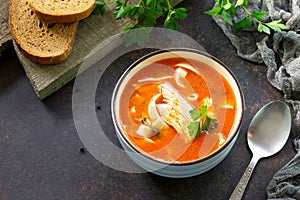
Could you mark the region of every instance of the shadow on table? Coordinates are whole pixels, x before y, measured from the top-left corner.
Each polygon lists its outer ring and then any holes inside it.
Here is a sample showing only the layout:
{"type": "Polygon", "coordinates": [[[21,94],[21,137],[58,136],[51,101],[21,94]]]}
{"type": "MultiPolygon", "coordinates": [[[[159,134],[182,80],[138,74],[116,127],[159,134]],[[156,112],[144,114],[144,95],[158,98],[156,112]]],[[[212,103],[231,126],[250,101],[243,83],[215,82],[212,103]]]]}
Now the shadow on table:
{"type": "Polygon", "coordinates": [[[21,65],[17,59],[11,59],[16,57],[14,49],[12,47],[2,52],[2,56],[0,58],[0,93],[12,85],[16,82],[17,82],[20,77],[24,75],[24,71],[21,65]]]}

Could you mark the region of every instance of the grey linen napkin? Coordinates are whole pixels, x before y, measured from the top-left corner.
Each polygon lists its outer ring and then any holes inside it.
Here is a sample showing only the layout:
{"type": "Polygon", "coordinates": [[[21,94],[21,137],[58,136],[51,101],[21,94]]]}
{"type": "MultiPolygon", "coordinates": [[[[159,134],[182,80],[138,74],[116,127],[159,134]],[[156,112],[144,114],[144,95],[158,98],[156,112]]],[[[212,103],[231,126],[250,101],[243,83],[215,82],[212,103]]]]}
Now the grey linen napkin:
{"type": "Polygon", "coordinates": [[[271,180],[267,187],[268,199],[272,200],[279,199],[293,199],[300,200],[300,125],[300,117],[299,113],[300,109],[299,104],[293,105],[294,109],[297,113],[294,119],[293,133],[295,134],[294,137],[293,142],[295,149],[297,152],[296,156],[277,172],[271,180]]]}
{"type": "MultiPolygon", "coordinates": [[[[263,19],[267,21],[281,19],[287,26],[290,30],[268,35],[257,32],[255,27],[249,28],[238,33],[236,33],[234,29],[219,18],[214,18],[215,21],[232,43],[237,50],[237,54],[244,59],[254,62],[266,64],[267,70],[267,79],[274,87],[283,92],[285,98],[293,107],[295,115],[293,123],[293,132],[299,134],[299,136],[292,139],[297,153],[295,157],[274,175],[267,188],[268,199],[300,199],[300,112],[300,24],[300,0],[249,0],[249,4],[247,8],[252,11],[266,11],[270,14],[263,19]]],[[[237,22],[243,17],[238,11],[233,20],[237,22]]]]}

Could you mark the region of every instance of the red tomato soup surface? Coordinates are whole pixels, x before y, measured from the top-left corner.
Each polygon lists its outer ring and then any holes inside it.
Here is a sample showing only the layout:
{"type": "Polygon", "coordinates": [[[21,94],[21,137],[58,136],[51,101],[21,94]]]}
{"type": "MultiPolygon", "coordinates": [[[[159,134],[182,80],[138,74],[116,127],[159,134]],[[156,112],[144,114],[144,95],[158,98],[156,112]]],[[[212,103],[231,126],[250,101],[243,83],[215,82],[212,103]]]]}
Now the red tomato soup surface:
{"type": "Polygon", "coordinates": [[[225,142],[228,137],[236,115],[236,99],[232,89],[227,80],[219,73],[214,69],[206,64],[192,59],[178,58],[168,58],[148,65],[142,68],[135,74],[130,79],[125,86],[120,98],[120,117],[122,128],[125,133],[127,138],[135,148],[154,158],[169,162],[190,162],[206,156],[215,151],[225,142]],[[179,114],[189,112],[186,108],[194,108],[199,109],[205,99],[209,99],[211,103],[208,112],[217,121],[217,125],[209,131],[202,132],[196,139],[190,137],[187,131],[187,123],[191,121],[185,121],[188,117],[179,114]],[[175,93],[180,95],[187,106],[181,108],[175,107],[182,104],[178,103],[179,99],[168,99],[168,95],[172,95],[175,93]],[[169,90],[163,95],[162,87],[166,87],[170,86],[169,90]],[[168,123],[161,118],[166,117],[167,121],[170,117],[174,124],[168,123]],[[153,130],[150,135],[143,135],[145,130],[149,133],[148,129],[153,130]],[[178,113],[175,112],[177,108],[183,110],[178,113]],[[140,128],[143,134],[138,133],[140,128]],[[158,114],[158,118],[152,117],[158,114]],[[156,128],[156,122],[159,122],[156,128]],[[180,128],[177,127],[178,123],[180,128]]]}

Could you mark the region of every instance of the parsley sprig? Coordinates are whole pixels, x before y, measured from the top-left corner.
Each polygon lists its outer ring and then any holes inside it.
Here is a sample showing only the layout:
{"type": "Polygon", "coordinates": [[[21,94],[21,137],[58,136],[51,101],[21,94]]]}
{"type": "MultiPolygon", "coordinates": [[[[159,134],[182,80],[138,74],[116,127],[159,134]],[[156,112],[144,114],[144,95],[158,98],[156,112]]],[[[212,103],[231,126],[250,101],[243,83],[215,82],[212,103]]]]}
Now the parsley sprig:
{"type": "Polygon", "coordinates": [[[96,0],[95,2],[94,11],[93,9],[93,14],[99,14],[103,15],[105,13],[106,9],[105,9],[107,4],[109,4],[104,0],[96,0]]]}
{"type": "Polygon", "coordinates": [[[221,18],[228,24],[232,26],[234,26],[235,30],[238,32],[246,27],[250,27],[253,26],[253,22],[257,22],[257,29],[259,32],[263,32],[267,34],[270,34],[272,30],[276,32],[281,32],[279,31],[288,29],[282,22],[281,24],[281,20],[274,20],[270,22],[265,22],[261,20],[269,13],[267,12],[251,12],[247,9],[248,1],[249,0],[215,0],[216,2],[216,6],[210,10],[209,10],[204,13],[211,15],[221,18]],[[243,18],[239,21],[235,23],[234,23],[232,19],[233,17],[236,13],[238,9],[242,9],[241,10],[244,15],[243,18]]]}
{"type": "MultiPolygon", "coordinates": [[[[170,0],[140,0],[136,1],[130,0],[116,0],[112,3],[114,3],[114,10],[113,14],[116,19],[126,18],[130,18],[134,19],[134,24],[129,26],[125,27],[125,30],[127,30],[144,27],[152,27],[156,25],[158,17],[164,17],[164,22],[163,26],[166,28],[175,30],[179,29],[178,19],[182,19],[187,18],[186,9],[182,7],[178,8],[175,8],[171,5],[170,0]]],[[[105,6],[109,3],[105,0],[96,0],[95,8],[93,13],[99,14],[103,14],[105,11],[105,6]]]]}
{"type": "Polygon", "coordinates": [[[190,115],[193,121],[188,125],[188,128],[189,134],[193,139],[197,139],[201,134],[201,133],[206,132],[215,127],[217,123],[217,121],[216,119],[209,116],[208,115],[208,109],[209,105],[205,103],[203,103],[200,107],[200,109],[196,109],[190,110],[190,115]]]}
{"type": "Polygon", "coordinates": [[[127,46],[136,45],[143,47],[145,42],[149,42],[152,28],[156,25],[158,18],[163,18],[164,20],[163,26],[168,29],[177,30],[179,29],[179,25],[178,20],[182,19],[187,18],[187,9],[182,7],[178,8],[174,8],[171,4],[172,0],[115,0],[111,1],[105,0],[96,0],[94,11],[93,14],[104,14],[106,5],[113,4],[113,14],[116,19],[127,18],[133,19],[133,24],[125,27],[123,36],[127,38],[125,41],[127,46]],[[133,29],[135,31],[128,31],[133,29]]]}

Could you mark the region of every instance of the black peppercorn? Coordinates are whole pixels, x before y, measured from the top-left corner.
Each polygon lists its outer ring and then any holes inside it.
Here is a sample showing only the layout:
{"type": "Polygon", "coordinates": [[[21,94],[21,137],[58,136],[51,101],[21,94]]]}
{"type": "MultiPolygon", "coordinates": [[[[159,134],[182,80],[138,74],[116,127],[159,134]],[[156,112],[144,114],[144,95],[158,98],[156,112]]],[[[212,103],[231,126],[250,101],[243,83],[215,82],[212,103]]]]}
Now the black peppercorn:
{"type": "Polygon", "coordinates": [[[95,106],[97,110],[100,110],[101,108],[99,104],[96,104],[95,106]]]}
{"type": "Polygon", "coordinates": [[[81,154],[82,153],[86,152],[85,151],[85,150],[82,146],[80,149],[81,154]]]}

